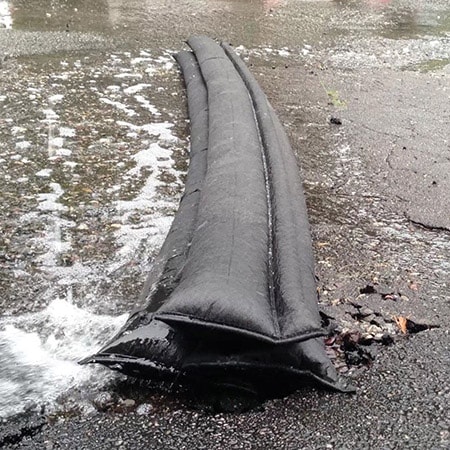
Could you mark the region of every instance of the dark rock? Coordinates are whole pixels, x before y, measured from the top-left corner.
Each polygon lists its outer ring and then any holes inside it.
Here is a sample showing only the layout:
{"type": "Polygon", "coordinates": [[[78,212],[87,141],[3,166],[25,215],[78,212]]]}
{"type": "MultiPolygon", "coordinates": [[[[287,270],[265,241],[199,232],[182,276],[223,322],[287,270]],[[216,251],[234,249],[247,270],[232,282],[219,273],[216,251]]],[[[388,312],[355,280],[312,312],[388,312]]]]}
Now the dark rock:
{"type": "Polygon", "coordinates": [[[364,287],[359,289],[360,294],[372,294],[377,292],[377,291],[373,285],[369,284],[368,284],[364,287]]]}
{"type": "Polygon", "coordinates": [[[330,118],[330,123],[336,125],[342,125],[342,120],[336,117],[331,116],[333,117],[330,118]]]}
{"type": "Polygon", "coordinates": [[[382,335],[381,342],[381,343],[386,346],[392,345],[394,343],[394,339],[393,338],[390,334],[386,333],[382,335]]]}

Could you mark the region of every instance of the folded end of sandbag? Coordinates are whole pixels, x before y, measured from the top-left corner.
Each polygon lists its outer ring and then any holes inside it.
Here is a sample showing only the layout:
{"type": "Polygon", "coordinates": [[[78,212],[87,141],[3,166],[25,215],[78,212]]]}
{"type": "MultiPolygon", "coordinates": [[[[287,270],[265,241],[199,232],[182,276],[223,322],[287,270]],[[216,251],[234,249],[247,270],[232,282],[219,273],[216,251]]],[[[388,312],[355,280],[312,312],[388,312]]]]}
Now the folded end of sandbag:
{"type": "Polygon", "coordinates": [[[209,398],[215,409],[226,410],[243,410],[269,398],[280,397],[309,386],[317,386],[334,391],[346,393],[354,392],[355,388],[344,378],[339,375],[326,355],[322,338],[315,338],[305,341],[279,345],[255,339],[249,336],[244,337],[217,332],[209,336],[189,334],[186,329],[180,329],[153,318],[147,325],[131,330],[125,331],[94,355],[81,360],[80,364],[98,363],[131,376],[160,381],[170,381],[175,379],[179,382],[185,382],[189,389],[203,398],[209,398]]]}

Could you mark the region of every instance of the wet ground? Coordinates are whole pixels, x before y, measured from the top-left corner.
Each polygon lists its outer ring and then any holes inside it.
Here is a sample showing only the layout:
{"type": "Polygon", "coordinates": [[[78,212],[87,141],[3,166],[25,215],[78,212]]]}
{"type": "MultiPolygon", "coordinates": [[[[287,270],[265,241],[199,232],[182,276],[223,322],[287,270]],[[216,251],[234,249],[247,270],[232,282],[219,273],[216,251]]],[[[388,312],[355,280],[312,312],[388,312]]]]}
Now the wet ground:
{"type": "Polygon", "coordinates": [[[14,448],[110,449],[167,448],[448,448],[450,444],[448,403],[450,398],[449,373],[450,150],[450,7],[445,0],[276,1],[27,1],[0,1],[0,158],[1,188],[0,285],[0,444],[14,448]],[[183,85],[171,54],[184,47],[183,41],[195,32],[230,41],[247,61],[285,125],[297,155],[304,180],[315,247],[321,306],[331,331],[326,345],[339,370],[351,377],[360,390],[352,397],[306,389],[285,399],[272,400],[250,413],[226,415],[196,409],[183,396],[136,384],[98,368],[77,367],[76,361],[92,352],[123,323],[138,295],[151,261],[163,241],[181,194],[187,162],[189,132],[183,85]]]}

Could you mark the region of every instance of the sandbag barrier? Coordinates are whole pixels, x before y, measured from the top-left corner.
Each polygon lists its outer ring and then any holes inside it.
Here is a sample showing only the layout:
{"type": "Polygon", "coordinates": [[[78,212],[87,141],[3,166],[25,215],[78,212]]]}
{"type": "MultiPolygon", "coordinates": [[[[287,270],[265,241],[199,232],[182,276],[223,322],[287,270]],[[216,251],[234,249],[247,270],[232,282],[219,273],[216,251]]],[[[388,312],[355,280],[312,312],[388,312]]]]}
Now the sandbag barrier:
{"type": "Polygon", "coordinates": [[[318,308],[311,240],[303,191],[296,160],[281,124],[260,87],[246,66],[227,44],[218,44],[206,37],[192,37],[187,41],[193,52],[182,51],[175,56],[181,68],[186,85],[191,129],[190,163],[184,194],[170,230],[147,278],[138,307],[118,334],[97,353],[80,363],[99,363],[133,376],[177,381],[192,385],[215,387],[227,393],[234,392],[262,398],[289,392],[312,382],[342,392],[352,392],[353,388],[339,377],[326,354],[318,308]]]}

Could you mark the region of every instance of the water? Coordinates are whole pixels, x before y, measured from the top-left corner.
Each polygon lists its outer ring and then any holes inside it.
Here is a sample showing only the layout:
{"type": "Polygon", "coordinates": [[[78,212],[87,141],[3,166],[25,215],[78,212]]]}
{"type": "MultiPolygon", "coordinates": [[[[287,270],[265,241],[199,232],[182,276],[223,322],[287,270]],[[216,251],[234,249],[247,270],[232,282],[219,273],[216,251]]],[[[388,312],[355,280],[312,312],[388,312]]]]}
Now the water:
{"type": "Polygon", "coordinates": [[[8,29],[12,27],[12,20],[9,3],[8,1],[3,0],[1,1],[0,2],[0,27],[2,27],[8,29]]]}
{"type": "Polygon", "coordinates": [[[169,229],[182,187],[187,147],[184,126],[175,126],[176,116],[163,110],[172,101],[173,83],[178,83],[177,74],[168,52],[153,56],[147,50],[136,53],[116,53],[104,56],[100,65],[73,58],[61,61],[51,73],[49,87],[45,72],[25,86],[19,85],[4,94],[5,126],[0,130],[5,143],[1,150],[5,180],[3,214],[2,269],[0,279],[7,288],[1,300],[0,333],[0,417],[7,417],[30,408],[57,412],[62,398],[83,396],[77,407],[86,413],[94,407],[88,400],[118,377],[103,368],[78,366],[77,361],[93,353],[122,326],[137,297],[152,259],[169,229]],[[38,119],[31,123],[21,119],[20,106],[28,102],[28,109],[38,119]],[[74,96],[73,82],[86,85],[85,93],[74,96]]]}
{"type": "Polygon", "coordinates": [[[97,390],[113,379],[112,374],[98,368],[82,367],[77,364],[80,359],[93,353],[124,324],[127,315],[112,317],[108,315],[97,315],[77,306],[65,299],[54,299],[42,311],[9,318],[3,318],[0,323],[0,364],[2,368],[0,375],[0,389],[2,397],[2,404],[0,408],[0,418],[21,412],[27,408],[46,405],[48,413],[55,409],[55,402],[61,394],[74,389],[82,389],[87,397],[93,389],[97,390]]]}

